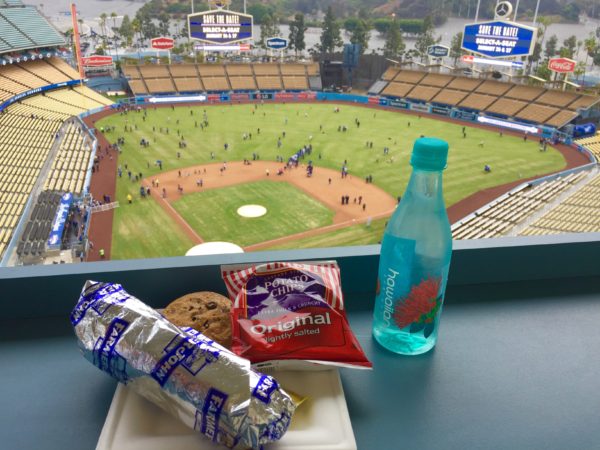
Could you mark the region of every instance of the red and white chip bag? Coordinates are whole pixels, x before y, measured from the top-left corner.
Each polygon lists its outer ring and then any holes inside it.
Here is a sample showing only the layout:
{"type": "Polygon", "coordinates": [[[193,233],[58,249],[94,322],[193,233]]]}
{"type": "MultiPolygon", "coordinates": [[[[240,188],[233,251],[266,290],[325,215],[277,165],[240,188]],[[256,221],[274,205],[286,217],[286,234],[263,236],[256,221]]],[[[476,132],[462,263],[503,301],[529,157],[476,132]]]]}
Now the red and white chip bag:
{"type": "Polygon", "coordinates": [[[237,265],[221,266],[222,276],[233,304],[232,317],[233,353],[248,359],[258,367],[282,367],[307,368],[311,365],[338,366],[360,368],[371,368],[372,364],[366,357],[350,327],[345,314],[339,267],[335,261],[321,262],[278,262],[255,265],[237,265]]]}

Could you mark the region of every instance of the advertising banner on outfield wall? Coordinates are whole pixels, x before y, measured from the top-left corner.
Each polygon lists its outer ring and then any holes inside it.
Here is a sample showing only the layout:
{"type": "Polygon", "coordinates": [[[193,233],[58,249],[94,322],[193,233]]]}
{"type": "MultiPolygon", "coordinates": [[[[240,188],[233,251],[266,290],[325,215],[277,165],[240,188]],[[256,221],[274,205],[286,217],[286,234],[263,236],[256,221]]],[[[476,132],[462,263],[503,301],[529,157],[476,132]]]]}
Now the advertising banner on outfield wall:
{"type": "Polygon", "coordinates": [[[435,114],[442,115],[446,116],[449,115],[450,109],[445,107],[432,106],[431,108],[431,112],[435,114]]]}
{"type": "Polygon", "coordinates": [[[297,98],[303,100],[313,100],[317,98],[317,94],[314,92],[301,92],[297,94],[297,98]]]}
{"type": "Polygon", "coordinates": [[[462,111],[458,110],[458,111],[453,112],[451,116],[457,119],[465,120],[470,121],[474,121],[476,120],[478,115],[475,113],[466,111],[462,111]]]}
{"type": "Polygon", "coordinates": [[[250,97],[248,93],[234,93],[230,94],[230,99],[233,101],[245,101],[249,99],[250,97]]]}
{"type": "Polygon", "coordinates": [[[263,93],[259,92],[257,93],[253,93],[251,94],[253,99],[259,99],[270,100],[274,98],[274,94],[272,93],[263,93]]]}
{"type": "Polygon", "coordinates": [[[295,96],[294,93],[276,93],[275,95],[275,99],[278,100],[294,100],[295,96]]]}
{"type": "Polygon", "coordinates": [[[410,107],[411,110],[419,112],[428,113],[430,112],[430,107],[427,105],[419,103],[412,103],[410,107]]]}
{"type": "Polygon", "coordinates": [[[390,106],[392,106],[398,108],[408,109],[410,105],[409,103],[403,100],[399,100],[393,99],[389,101],[390,106]]]}

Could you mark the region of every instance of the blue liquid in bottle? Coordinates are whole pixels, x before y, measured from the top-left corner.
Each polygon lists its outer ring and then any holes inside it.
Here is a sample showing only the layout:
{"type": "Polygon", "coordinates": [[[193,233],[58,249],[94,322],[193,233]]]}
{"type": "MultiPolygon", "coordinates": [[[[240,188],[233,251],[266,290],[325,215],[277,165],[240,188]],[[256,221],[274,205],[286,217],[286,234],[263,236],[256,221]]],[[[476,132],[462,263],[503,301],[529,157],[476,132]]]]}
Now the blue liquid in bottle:
{"type": "Polygon", "coordinates": [[[427,352],[436,344],[439,323],[450,262],[452,246],[452,238],[442,193],[442,172],[446,165],[448,149],[447,142],[432,138],[422,138],[415,141],[411,161],[413,171],[404,196],[387,225],[382,242],[374,313],[373,334],[377,342],[387,349],[398,354],[415,355],[427,352]]]}

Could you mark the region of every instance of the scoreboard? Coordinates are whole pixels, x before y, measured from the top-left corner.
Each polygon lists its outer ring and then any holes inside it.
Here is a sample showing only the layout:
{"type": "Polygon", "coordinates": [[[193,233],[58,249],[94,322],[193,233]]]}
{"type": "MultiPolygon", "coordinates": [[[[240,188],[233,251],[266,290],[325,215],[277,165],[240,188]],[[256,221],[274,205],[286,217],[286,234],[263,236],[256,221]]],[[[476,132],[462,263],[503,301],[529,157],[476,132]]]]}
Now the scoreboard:
{"type": "Polygon", "coordinates": [[[512,22],[498,21],[484,22],[466,25],[464,30],[462,48],[465,50],[483,55],[492,58],[503,58],[521,56],[529,56],[532,52],[536,37],[537,29],[512,22]]]}
{"type": "Polygon", "coordinates": [[[188,15],[188,28],[190,38],[204,42],[215,44],[229,44],[248,40],[252,39],[252,31],[253,19],[251,15],[236,12],[227,10],[215,10],[188,15]]]}

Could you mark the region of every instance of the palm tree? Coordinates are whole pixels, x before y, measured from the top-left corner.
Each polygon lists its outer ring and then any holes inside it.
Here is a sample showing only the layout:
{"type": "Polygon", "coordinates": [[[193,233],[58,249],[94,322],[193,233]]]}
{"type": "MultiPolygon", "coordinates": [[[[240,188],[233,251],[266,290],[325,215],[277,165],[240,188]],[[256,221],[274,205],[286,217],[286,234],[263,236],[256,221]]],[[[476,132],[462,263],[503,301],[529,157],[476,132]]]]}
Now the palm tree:
{"type": "MultiPolygon", "coordinates": [[[[585,69],[587,69],[588,65],[588,60],[589,56],[594,56],[598,48],[598,44],[595,37],[593,33],[590,33],[588,38],[584,42],[584,46],[586,50],[585,69]]],[[[584,70],[582,84],[586,83],[585,82],[585,74],[586,70],[584,70]]]]}
{"type": "Polygon", "coordinates": [[[140,20],[136,17],[131,21],[132,28],[134,33],[134,38],[136,47],[138,51],[138,59],[141,60],[140,50],[141,28],[141,24],[140,20]],[[136,37],[137,34],[137,39],[136,37]]]}
{"type": "Polygon", "coordinates": [[[115,51],[115,55],[118,59],[118,42],[117,44],[118,36],[118,30],[116,24],[117,19],[118,17],[116,13],[117,12],[111,12],[110,16],[113,21],[113,25],[112,29],[113,33],[113,38],[115,51]]]}
{"type": "Polygon", "coordinates": [[[108,17],[106,13],[102,13],[100,16],[100,22],[99,24],[101,29],[102,37],[102,43],[103,49],[106,48],[106,42],[107,36],[106,25],[107,17],[108,17]]]}

